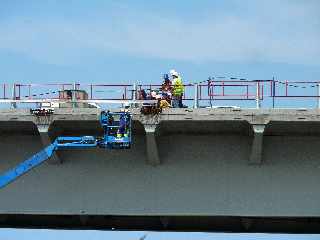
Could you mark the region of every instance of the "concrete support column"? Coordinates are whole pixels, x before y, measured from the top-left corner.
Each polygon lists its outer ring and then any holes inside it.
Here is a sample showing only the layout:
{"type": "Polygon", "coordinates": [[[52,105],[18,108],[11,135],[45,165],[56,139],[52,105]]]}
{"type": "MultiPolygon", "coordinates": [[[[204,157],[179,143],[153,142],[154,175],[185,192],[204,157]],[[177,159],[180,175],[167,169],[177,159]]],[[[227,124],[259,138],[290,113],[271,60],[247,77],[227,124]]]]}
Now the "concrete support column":
{"type": "Polygon", "coordinates": [[[145,130],[146,134],[146,144],[147,160],[149,164],[154,165],[158,165],[161,163],[158,151],[158,148],[155,135],[156,125],[144,125],[145,130]]]}
{"type": "MultiPolygon", "coordinates": [[[[48,130],[49,126],[48,124],[38,124],[37,127],[40,134],[41,140],[43,147],[46,147],[51,144],[51,142],[50,138],[48,134],[48,130]]],[[[53,164],[62,163],[62,162],[61,158],[57,155],[57,152],[54,152],[51,158],[50,158],[48,162],[53,164]]]]}
{"type": "Polygon", "coordinates": [[[261,164],[262,162],[263,141],[263,137],[265,126],[265,124],[253,124],[252,127],[253,127],[254,135],[252,144],[251,149],[250,157],[249,160],[249,164],[261,164]]]}

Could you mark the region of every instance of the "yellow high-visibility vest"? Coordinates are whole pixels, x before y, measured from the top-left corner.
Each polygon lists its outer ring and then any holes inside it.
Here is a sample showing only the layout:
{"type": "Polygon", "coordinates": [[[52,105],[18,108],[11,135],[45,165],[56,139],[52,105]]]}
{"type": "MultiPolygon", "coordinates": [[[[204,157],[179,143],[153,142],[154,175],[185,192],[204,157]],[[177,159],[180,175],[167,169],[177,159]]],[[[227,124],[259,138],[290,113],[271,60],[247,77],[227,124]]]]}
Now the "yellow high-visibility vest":
{"type": "Polygon", "coordinates": [[[180,76],[176,79],[175,80],[173,88],[173,95],[176,96],[181,96],[183,94],[184,90],[184,88],[181,77],[180,76]]]}

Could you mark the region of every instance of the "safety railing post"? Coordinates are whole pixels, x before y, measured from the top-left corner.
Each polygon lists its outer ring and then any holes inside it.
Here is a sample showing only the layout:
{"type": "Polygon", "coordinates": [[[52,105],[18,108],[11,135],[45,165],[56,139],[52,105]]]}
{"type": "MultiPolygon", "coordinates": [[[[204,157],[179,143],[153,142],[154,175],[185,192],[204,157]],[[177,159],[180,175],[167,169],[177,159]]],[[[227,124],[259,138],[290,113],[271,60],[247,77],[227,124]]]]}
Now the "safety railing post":
{"type": "Polygon", "coordinates": [[[136,101],[137,93],[137,86],[135,82],[133,85],[133,90],[132,95],[133,93],[132,97],[133,101],[136,101]]]}
{"type": "Polygon", "coordinates": [[[259,90],[260,86],[259,81],[256,81],[256,109],[260,109],[260,95],[259,97],[260,93],[260,88],[259,90]]]}
{"type": "Polygon", "coordinates": [[[6,85],[4,82],[3,87],[3,99],[6,99],[6,85]]]}
{"type": "MultiPolygon", "coordinates": [[[[14,82],[12,90],[12,100],[16,100],[16,85],[14,82]]],[[[14,102],[12,102],[11,107],[12,108],[17,108],[17,104],[14,102]]]]}
{"type": "Polygon", "coordinates": [[[72,101],[72,105],[74,108],[77,107],[76,101],[77,99],[76,93],[77,87],[76,89],[77,85],[76,82],[74,82],[73,87],[72,101]]]}
{"type": "Polygon", "coordinates": [[[320,83],[317,84],[318,92],[318,109],[320,109],[320,83]]]}
{"type": "Polygon", "coordinates": [[[194,108],[198,108],[198,83],[195,83],[194,86],[194,108]]]}
{"type": "Polygon", "coordinates": [[[272,90],[273,88],[272,95],[272,108],[275,108],[275,103],[276,89],[276,82],[274,76],[272,82],[273,85],[272,90]]]}
{"type": "MultiPolygon", "coordinates": [[[[132,96],[132,100],[135,101],[137,100],[137,85],[135,82],[133,85],[132,96]]],[[[131,107],[137,108],[138,106],[138,104],[137,103],[133,103],[132,105],[131,103],[131,107]]]]}
{"type": "Polygon", "coordinates": [[[31,84],[29,84],[28,87],[28,91],[29,99],[31,99],[32,98],[31,93],[31,84]]]}

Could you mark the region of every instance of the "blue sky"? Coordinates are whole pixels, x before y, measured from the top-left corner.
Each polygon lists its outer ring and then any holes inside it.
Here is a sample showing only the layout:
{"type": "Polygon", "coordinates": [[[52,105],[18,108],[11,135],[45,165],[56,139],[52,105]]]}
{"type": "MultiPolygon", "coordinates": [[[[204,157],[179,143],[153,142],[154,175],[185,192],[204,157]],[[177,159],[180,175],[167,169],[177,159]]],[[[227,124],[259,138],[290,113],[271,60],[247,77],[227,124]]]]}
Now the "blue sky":
{"type": "Polygon", "coordinates": [[[185,81],[198,81],[214,75],[237,76],[253,79],[269,79],[273,76],[279,79],[306,80],[320,80],[320,14],[320,2],[316,0],[278,0],[262,1],[247,0],[211,1],[207,0],[197,1],[145,1],[141,0],[129,1],[64,1],[60,0],[32,1],[2,0],[0,6],[0,59],[1,69],[0,76],[1,82],[56,82],[77,81],[82,83],[95,82],[115,82],[130,83],[137,81],[148,83],[157,83],[162,73],[167,72],[171,68],[175,68],[182,73],[185,81]]]}
{"type": "MultiPolygon", "coordinates": [[[[158,83],[162,74],[174,68],[181,72],[186,82],[203,80],[210,76],[244,77],[250,79],[269,79],[274,76],[278,79],[307,80],[320,80],[320,0],[270,0],[266,1],[242,0],[215,1],[211,0],[187,1],[155,1],[137,0],[133,1],[71,0],[0,0],[0,82],[43,83],[63,82],[96,83],[132,83],[136,81],[147,83],[158,83]]],[[[143,234],[139,232],[127,233],[75,231],[21,230],[1,229],[0,239],[57,239],[68,239],[72,237],[98,239],[102,237],[116,237],[120,239],[136,239],[143,234]]],[[[150,233],[148,239],[187,239],[209,239],[213,236],[217,239],[316,239],[320,236],[250,235],[230,235],[191,233],[150,233]]]]}

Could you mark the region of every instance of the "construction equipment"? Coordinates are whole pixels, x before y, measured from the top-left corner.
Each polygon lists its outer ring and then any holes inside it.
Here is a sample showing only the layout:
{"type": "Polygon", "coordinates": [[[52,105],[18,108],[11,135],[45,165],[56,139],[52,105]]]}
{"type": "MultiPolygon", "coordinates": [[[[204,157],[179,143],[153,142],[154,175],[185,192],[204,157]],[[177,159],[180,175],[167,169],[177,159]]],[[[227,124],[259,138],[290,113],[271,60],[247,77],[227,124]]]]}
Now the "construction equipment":
{"type": "Polygon", "coordinates": [[[48,116],[54,114],[54,108],[33,108],[35,109],[30,109],[30,114],[31,114],[35,116],[48,116]]]}
{"type": "Polygon", "coordinates": [[[160,114],[162,111],[162,107],[161,109],[160,104],[159,102],[161,101],[158,101],[158,102],[154,104],[150,104],[146,103],[147,104],[143,104],[140,110],[141,114],[148,115],[153,115],[160,114]]]}
{"type": "Polygon", "coordinates": [[[54,153],[56,151],[60,149],[92,148],[97,147],[112,149],[127,149],[131,147],[131,132],[132,118],[130,112],[126,111],[116,112],[102,111],[100,115],[100,123],[103,129],[103,136],[60,136],[55,139],[53,143],[12,169],[7,171],[2,175],[0,175],[0,188],[4,187],[19,177],[50,158],[54,153]]]}

